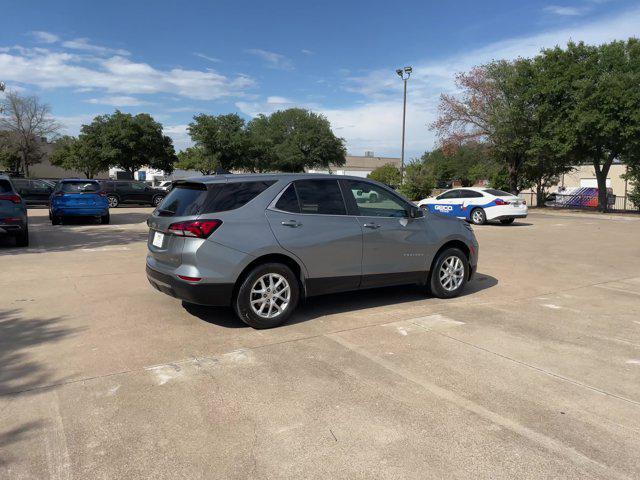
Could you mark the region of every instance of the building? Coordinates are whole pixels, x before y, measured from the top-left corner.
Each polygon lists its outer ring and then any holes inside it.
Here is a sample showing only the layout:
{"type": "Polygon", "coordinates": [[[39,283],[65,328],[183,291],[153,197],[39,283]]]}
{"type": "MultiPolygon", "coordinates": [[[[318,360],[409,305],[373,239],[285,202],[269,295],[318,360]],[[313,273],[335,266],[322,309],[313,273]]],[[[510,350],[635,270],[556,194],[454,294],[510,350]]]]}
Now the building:
{"type": "Polygon", "coordinates": [[[394,157],[384,157],[374,156],[374,152],[367,151],[364,156],[351,155],[347,155],[345,165],[341,166],[332,165],[329,169],[309,169],[308,173],[330,173],[340,175],[348,175],[366,178],[373,170],[387,164],[393,164],[399,169],[401,165],[401,159],[394,157]]]}

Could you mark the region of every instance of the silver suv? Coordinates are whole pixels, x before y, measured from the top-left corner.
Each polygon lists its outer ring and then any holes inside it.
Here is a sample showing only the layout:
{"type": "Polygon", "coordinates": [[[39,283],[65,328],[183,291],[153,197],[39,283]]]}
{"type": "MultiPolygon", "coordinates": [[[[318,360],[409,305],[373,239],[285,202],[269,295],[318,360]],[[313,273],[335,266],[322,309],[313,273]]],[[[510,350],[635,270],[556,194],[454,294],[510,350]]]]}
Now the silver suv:
{"type": "Polygon", "coordinates": [[[336,292],[405,284],[422,284],[437,297],[448,298],[458,296],[475,271],[478,257],[478,244],[469,224],[457,219],[424,212],[391,189],[379,183],[355,177],[314,174],[273,174],[269,175],[229,175],[193,178],[174,182],[174,187],[148,220],[149,228],[147,266],[147,278],[156,289],[190,303],[206,305],[231,305],[240,319],[255,328],[270,328],[281,324],[289,318],[301,298],[336,292]]]}

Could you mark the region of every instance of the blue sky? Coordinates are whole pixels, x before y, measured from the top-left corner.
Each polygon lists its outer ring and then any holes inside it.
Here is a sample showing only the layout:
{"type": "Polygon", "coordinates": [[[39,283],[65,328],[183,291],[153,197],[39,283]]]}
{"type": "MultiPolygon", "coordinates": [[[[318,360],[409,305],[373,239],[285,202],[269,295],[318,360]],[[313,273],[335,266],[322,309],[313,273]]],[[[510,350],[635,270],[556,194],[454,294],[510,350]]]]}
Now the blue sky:
{"type": "Polygon", "coordinates": [[[295,106],[307,107],[327,115],[336,133],[346,139],[350,154],[360,154],[369,149],[380,155],[399,155],[402,83],[394,73],[396,68],[411,63],[415,71],[410,80],[407,115],[407,153],[412,158],[433,147],[436,140],[428,125],[436,118],[439,94],[455,92],[454,75],[491,59],[533,55],[542,48],[566,43],[570,39],[598,43],[640,35],[640,2],[623,0],[477,1],[440,2],[340,1],[309,2],[299,1],[113,1],[105,2],[69,1],[44,2],[0,0],[0,78],[12,89],[41,96],[72,135],[77,133],[81,124],[90,122],[95,115],[112,112],[116,108],[133,113],[148,112],[161,122],[180,150],[190,143],[185,129],[194,114],[236,112],[248,119],[257,114],[295,106]]]}

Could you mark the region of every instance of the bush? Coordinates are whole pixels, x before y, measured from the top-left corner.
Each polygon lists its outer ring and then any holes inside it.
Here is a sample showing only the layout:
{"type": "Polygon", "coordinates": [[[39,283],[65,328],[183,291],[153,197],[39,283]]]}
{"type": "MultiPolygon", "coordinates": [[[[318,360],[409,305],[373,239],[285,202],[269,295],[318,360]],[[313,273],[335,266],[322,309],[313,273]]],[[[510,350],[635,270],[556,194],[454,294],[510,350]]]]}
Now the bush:
{"type": "Polygon", "coordinates": [[[392,188],[396,188],[400,185],[401,181],[400,170],[394,165],[389,163],[375,169],[369,174],[367,178],[377,181],[392,187],[392,188]]]}

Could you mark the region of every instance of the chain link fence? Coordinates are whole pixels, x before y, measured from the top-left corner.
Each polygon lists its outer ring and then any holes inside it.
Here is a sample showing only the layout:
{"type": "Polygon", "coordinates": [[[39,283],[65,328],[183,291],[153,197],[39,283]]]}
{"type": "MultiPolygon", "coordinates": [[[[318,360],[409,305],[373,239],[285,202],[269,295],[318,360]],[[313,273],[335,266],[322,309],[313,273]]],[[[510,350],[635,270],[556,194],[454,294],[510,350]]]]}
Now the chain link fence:
{"type": "MultiPolygon", "coordinates": [[[[598,197],[593,195],[560,194],[555,194],[547,195],[543,207],[573,209],[596,210],[598,205],[598,197]]],[[[640,212],[640,206],[634,205],[630,198],[624,196],[608,195],[608,211],[615,212],[640,212]]],[[[526,202],[529,207],[538,207],[536,192],[524,192],[519,194],[519,197],[526,202]]]]}

